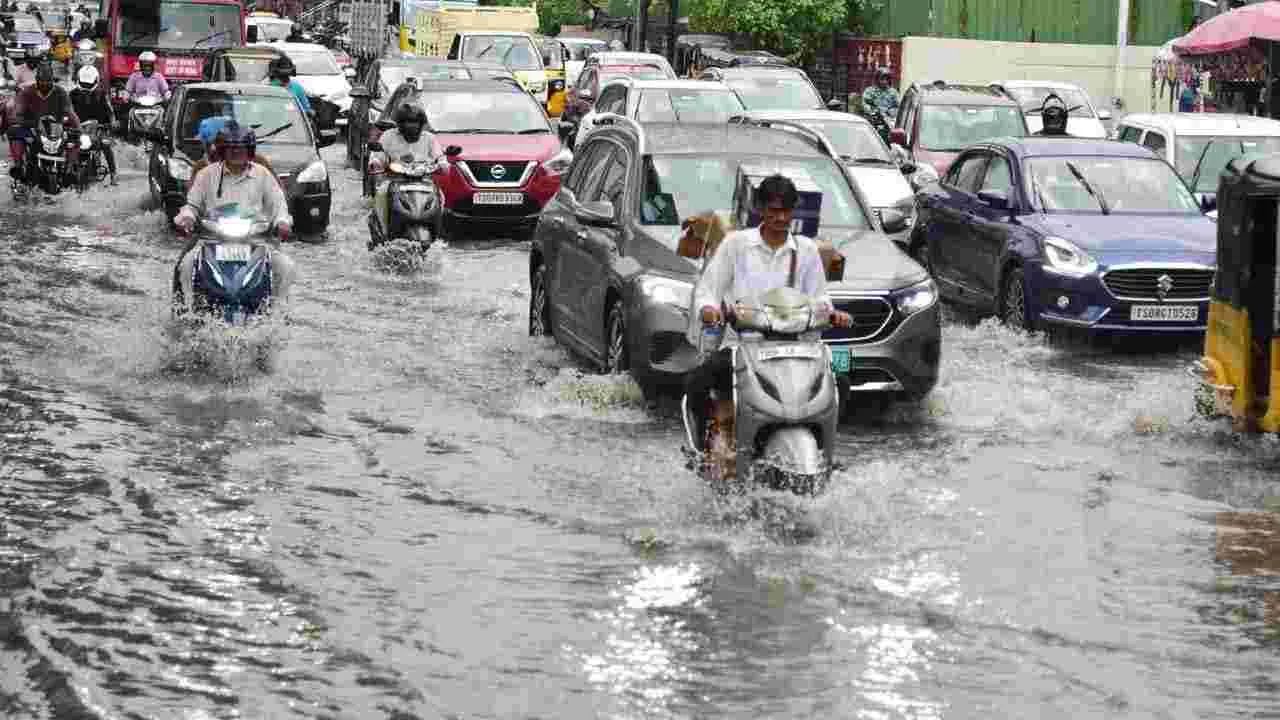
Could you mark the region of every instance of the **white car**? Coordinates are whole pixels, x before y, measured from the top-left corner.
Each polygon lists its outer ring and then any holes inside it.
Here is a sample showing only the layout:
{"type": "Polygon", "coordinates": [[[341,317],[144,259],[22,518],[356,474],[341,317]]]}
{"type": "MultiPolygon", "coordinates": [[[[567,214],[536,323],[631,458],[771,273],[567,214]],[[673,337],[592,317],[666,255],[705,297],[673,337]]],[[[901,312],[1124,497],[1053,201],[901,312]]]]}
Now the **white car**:
{"type": "Polygon", "coordinates": [[[1105,139],[1109,136],[1103,122],[1111,119],[1112,115],[1108,110],[1098,111],[1088,95],[1080,86],[1070,83],[1053,81],[1009,80],[1000,83],[1022,106],[1029,131],[1034,134],[1042,129],[1043,125],[1040,115],[1040,108],[1045,98],[1051,93],[1057,94],[1070,109],[1067,132],[1074,137],[1105,139]]]}
{"type": "Polygon", "coordinates": [[[720,83],[690,80],[668,79],[640,79],[633,77],[620,77],[605,83],[592,110],[583,116],[577,127],[574,147],[578,147],[597,125],[596,120],[601,114],[610,113],[622,115],[640,122],[691,123],[722,124],[746,110],[738,96],[728,87],[720,83]]]}
{"type": "Polygon", "coordinates": [[[272,43],[285,42],[292,31],[294,25],[293,21],[283,18],[269,16],[251,15],[245,19],[246,31],[250,28],[256,28],[257,39],[253,43],[272,43]]]}
{"type": "Polygon", "coordinates": [[[1216,209],[1216,194],[1219,176],[1229,161],[1246,154],[1280,152],[1280,121],[1247,115],[1208,113],[1135,113],[1124,116],[1117,125],[1117,139],[1143,144],[1172,165],[1207,210],[1216,209]]]}
{"type": "MultiPolygon", "coordinates": [[[[350,95],[351,85],[344,72],[328,48],[315,43],[301,43],[273,42],[268,46],[283,53],[294,63],[296,70],[294,80],[302,86],[308,97],[328,102],[336,106],[336,117],[349,113],[352,102],[350,95]]],[[[325,124],[319,129],[323,135],[335,131],[325,124]]],[[[321,109],[316,107],[317,115],[321,109]]],[[[337,118],[333,123],[337,127],[337,118]]]]}

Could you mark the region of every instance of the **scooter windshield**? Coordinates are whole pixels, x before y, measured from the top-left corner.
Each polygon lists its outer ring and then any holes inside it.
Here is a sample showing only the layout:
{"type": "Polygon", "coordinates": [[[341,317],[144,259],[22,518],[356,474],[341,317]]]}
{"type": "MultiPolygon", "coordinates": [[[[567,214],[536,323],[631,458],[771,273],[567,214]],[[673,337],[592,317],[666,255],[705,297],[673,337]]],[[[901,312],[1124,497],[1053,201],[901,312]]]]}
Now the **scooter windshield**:
{"type": "Polygon", "coordinates": [[[204,218],[203,225],[211,230],[218,236],[229,239],[240,239],[265,233],[269,228],[269,224],[260,217],[246,211],[237,203],[228,203],[209,210],[204,218]]]}
{"type": "Polygon", "coordinates": [[[735,302],[733,317],[735,330],[760,332],[765,334],[794,336],[812,330],[817,330],[829,324],[829,313],[815,306],[813,299],[801,291],[787,287],[779,287],[756,296],[740,298],[735,302]]]}

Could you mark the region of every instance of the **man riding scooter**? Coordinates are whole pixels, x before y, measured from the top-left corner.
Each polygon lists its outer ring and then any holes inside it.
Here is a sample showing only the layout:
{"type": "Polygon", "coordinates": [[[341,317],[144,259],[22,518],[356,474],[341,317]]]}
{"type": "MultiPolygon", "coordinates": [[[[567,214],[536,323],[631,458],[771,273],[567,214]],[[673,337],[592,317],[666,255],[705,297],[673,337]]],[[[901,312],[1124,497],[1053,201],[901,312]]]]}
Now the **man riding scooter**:
{"type": "Polygon", "coordinates": [[[369,162],[369,175],[377,185],[374,200],[374,210],[383,229],[390,229],[389,204],[390,184],[381,182],[392,162],[402,162],[407,164],[428,162],[434,158],[434,140],[432,134],[425,132],[426,116],[424,109],[415,102],[410,101],[400,106],[393,117],[397,126],[380,136],[381,151],[371,154],[369,162]]]}
{"type": "MultiPolygon", "coordinates": [[[[72,106],[81,121],[95,120],[103,128],[114,128],[117,121],[106,93],[100,86],[100,74],[96,68],[87,66],[81,68],[77,74],[77,87],[71,91],[72,106]]],[[[109,171],[111,185],[117,185],[117,175],[114,154],[110,144],[95,138],[96,147],[102,152],[109,171]]]]}
{"type": "MultiPolygon", "coordinates": [[[[758,227],[733,232],[726,236],[708,262],[694,289],[695,305],[701,309],[696,319],[691,318],[688,341],[696,347],[703,345],[703,328],[721,326],[727,319],[723,310],[741,298],[762,294],[775,288],[792,287],[813,298],[819,307],[830,313],[831,325],[842,328],[851,327],[850,314],[834,310],[826,289],[826,271],[816,243],[812,239],[790,233],[790,227],[799,196],[795,183],[783,175],[772,175],[761,182],[755,199],[763,220],[758,227]]],[[[732,416],[732,347],[738,342],[732,328],[728,328],[718,348],[702,348],[710,353],[705,362],[690,374],[686,383],[686,393],[700,433],[705,433],[709,395],[716,390],[716,417],[732,416]]]]}
{"type": "MultiPolygon", "coordinates": [[[[11,176],[30,184],[32,177],[33,158],[26,156],[26,145],[34,134],[41,118],[48,114],[74,130],[79,130],[79,120],[66,90],[54,84],[54,74],[51,64],[45,63],[37,67],[35,83],[21,90],[14,99],[14,115],[16,119],[16,127],[10,129],[10,155],[12,159],[11,176]]],[[[68,152],[66,167],[74,167],[78,157],[78,148],[73,144],[68,152]]]]}
{"type": "MultiPolygon", "coordinates": [[[[285,193],[271,172],[251,160],[256,149],[256,138],[253,132],[232,119],[220,130],[215,140],[218,160],[196,174],[188,191],[186,203],[175,217],[175,226],[183,235],[192,235],[198,221],[211,211],[230,205],[237,205],[242,216],[262,218],[268,222],[281,242],[287,241],[291,234],[292,222],[285,193]]],[[[175,269],[174,284],[188,304],[193,296],[192,280],[199,240],[193,236],[180,257],[175,269]]],[[[273,272],[273,296],[284,297],[295,275],[293,262],[277,250],[273,250],[271,259],[273,272]]]]}
{"type": "Polygon", "coordinates": [[[146,51],[139,56],[139,69],[133,72],[127,80],[125,89],[130,98],[151,96],[155,96],[167,100],[170,95],[170,87],[165,77],[156,71],[157,57],[154,52],[146,51]]]}

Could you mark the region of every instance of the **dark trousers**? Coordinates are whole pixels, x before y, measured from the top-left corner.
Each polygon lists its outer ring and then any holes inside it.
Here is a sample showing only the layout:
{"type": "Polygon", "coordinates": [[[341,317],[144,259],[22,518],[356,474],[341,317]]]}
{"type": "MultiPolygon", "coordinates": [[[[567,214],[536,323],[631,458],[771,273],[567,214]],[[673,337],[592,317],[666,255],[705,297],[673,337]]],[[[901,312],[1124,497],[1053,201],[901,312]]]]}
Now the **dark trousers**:
{"type": "Polygon", "coordinates": [[[109,143],[102,143],[100,147],[107,165],[110,175],[114,177],[116,174],[116,166],[113,149],[109,143]]]}

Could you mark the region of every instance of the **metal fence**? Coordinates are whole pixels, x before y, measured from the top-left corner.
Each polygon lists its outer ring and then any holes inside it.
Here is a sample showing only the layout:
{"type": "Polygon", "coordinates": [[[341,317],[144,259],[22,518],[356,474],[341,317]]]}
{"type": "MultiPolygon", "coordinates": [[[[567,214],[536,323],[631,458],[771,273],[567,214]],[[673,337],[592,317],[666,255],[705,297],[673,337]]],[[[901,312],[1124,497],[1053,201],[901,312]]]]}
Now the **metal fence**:
{"type": "MultiPolygon", "coordinates": [[[[1118,9],[1117,0],[891,0],[869,18],[867,34],[890,37],[919,36],[950,37],[982,40],[1056,42],[1087,44],[1114,44],[1117,36],[1118,9]]],[[[1184,0],[1130,0],[1130,43],[1140,45],[1159,45],[1184,33],[1190,18],[1183,17],[1186,10],[1184,0]]]]}

